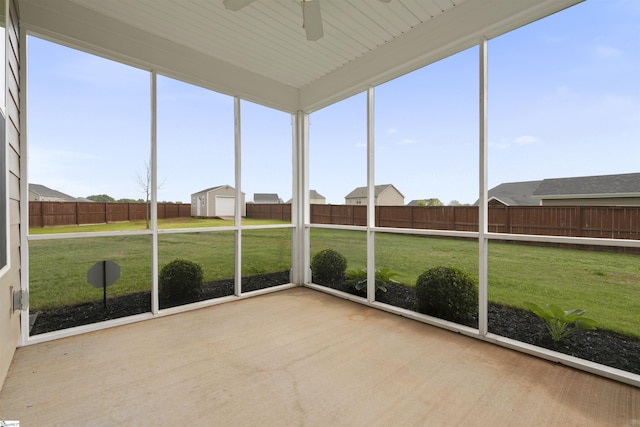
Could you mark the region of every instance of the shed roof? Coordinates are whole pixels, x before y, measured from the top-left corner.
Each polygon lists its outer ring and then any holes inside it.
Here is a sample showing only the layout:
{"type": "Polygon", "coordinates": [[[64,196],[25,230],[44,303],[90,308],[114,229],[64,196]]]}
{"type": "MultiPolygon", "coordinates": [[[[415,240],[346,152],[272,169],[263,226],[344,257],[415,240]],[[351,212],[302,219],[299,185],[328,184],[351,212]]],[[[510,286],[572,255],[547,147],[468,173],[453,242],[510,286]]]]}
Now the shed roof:
{"type": "MultiPolygon", "coordinates": [[[[215,190],[222,188],[230,189],[232,190],[235,188],[229,185],[219,185],[221,186],[217,186],[211,187],[191,194],[193,195],[203,193],[208,193],[215,190]]],[[[244,193],[245,192],[241,193],[244,194],[244,193]]]]}

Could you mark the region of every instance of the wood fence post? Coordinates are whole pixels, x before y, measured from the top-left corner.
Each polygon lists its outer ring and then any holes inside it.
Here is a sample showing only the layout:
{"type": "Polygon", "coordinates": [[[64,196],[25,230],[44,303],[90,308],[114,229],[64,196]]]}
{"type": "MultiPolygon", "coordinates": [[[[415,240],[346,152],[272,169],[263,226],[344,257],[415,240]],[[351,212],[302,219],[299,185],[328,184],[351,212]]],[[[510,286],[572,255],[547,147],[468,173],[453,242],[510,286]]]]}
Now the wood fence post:
{"type": "Polygon", "coordinates": [[[575,211],[575,218],[576,224],[575,228],[576,232],[575,237],[581,237],[583,236],[582,223],[582,207],[580,206],[576,206],[575,211]]]}

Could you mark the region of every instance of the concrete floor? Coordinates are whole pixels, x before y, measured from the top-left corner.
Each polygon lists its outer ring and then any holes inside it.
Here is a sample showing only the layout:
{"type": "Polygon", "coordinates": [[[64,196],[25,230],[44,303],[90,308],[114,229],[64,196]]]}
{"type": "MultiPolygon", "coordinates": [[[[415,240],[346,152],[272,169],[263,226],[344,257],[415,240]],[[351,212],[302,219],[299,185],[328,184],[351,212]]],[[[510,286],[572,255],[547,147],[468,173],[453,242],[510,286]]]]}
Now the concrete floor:
{"type": "Polygon", "coordinates": [[[148,426],[171,425],[198,426],[485,426],[640,426],[640,389],[559,365],[305,288],[297,288],[244,300],[18,349],[0,396],[0,419],[21,420],[21,426],[148,426]]]}

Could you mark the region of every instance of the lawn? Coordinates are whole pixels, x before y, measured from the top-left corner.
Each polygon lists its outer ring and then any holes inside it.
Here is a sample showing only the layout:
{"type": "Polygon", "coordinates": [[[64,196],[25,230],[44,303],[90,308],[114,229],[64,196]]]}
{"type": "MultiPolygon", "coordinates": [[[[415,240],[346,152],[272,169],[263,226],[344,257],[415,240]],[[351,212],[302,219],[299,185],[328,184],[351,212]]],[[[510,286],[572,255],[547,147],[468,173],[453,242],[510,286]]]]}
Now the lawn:
{"type": "MultiPolygon", "coordinates": [[[[51,227],[35,227],[29,229],[29,233],[33,235],[46,234],[52,234],[86,232],[106,232],[127,231],[146,230],[146,220],[140,220],[138,221],[132,221],[103,224],[78,225],[51,227]]],[[[233,220],[227,220],[211,218],[206,219],[202,218],[183,217],[181,218],[158,219],[158,229],[195,228],[219,227],[234,226],[233,220]]],[[[272,220],[266,220],[247,218],[242,218],[242,225],[249,226],[255,225],[278,224],[287,224],[287,222],[272,220]]]]}
{"type": "MultiPolygon", "coordinates": [[[[582,308],[604,328],[640,337],[640,331],[637,313],[640,309],[640,256],[614,253],[496,243],[489,243],[489,301],[523,308],[526,301],[542,304],[554,303],[566,309],[582,308]]],[[[121,266],[122,277],[108,289],[108,295],[113,296],[151,289],[151,235],[30,241],[30,304],[33,311],[102,298],[102,290],[93,288],[86,281],[87,270],[98,260],[113,259],[121,266]]],[[[478,276],[478,243],[473,241],[381,233],[376,233],[376,265],[398,273],[397,280],[412,287],[417,277],[428,268],[443,265],[456,267],[478,276]]],[[[159,239],[159,262],[161,267],[173,259],[184,258],[201,264],[207,281],[232,278],[234,273],[234,231],[213,231],[196,233],[160,234],[159,239]]],[[[242,276],[287,270],[291,268],[291,229],[242,230],[242,276]]],[[[366,232],[313,228],[311,235],[311,255],[325,248],[332,248],[344,254],[348,261],[348,268],[364,268],[366,264],[366,232]]],[[[160,224],[161,227],[174,227],[176,224],[160,224]]],[[[188,228],[203,227],[189,223],[188,228]]],[[[257,221],[265,225],[273,221],[257,221]]]]}
{"type": "MultiPolygon", "coordinates": [[[[587,311],[588,316],[598,321],[600,327],[640,338],[640,256],[607,252],[498,243],[490,243],[488,259],[488,301],[525,309],[524,303],[528,301],[542,305],[553,303],[565,309],[581,308],[587,311]]],[[[398,234],[376,233],[376,267],[389,269],[399,274],[394,278],[407,285],[413,286],[418,276],[431,267],[440,266],[454,266],[478,277],[478,243],[474,241],[424,237],[398,234]]],[[[364,268],[366,264],[366,232],[323,229],[313,229],[311,237],[312,254],[326,248],[335,249],[347,257],[348,268],[364,268]]]]}

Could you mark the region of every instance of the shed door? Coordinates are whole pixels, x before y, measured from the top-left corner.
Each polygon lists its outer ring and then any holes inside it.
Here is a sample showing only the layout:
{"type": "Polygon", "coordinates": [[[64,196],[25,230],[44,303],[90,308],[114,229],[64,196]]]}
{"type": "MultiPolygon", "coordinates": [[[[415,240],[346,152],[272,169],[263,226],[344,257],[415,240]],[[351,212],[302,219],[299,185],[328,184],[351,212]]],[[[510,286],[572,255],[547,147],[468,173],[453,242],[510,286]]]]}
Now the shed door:
{"type": "Polygon", "coordinates": [[[231,196],[216,196],[215,213],[216,216],[234,216],[235,212],[235,197],[231,196]]]}

